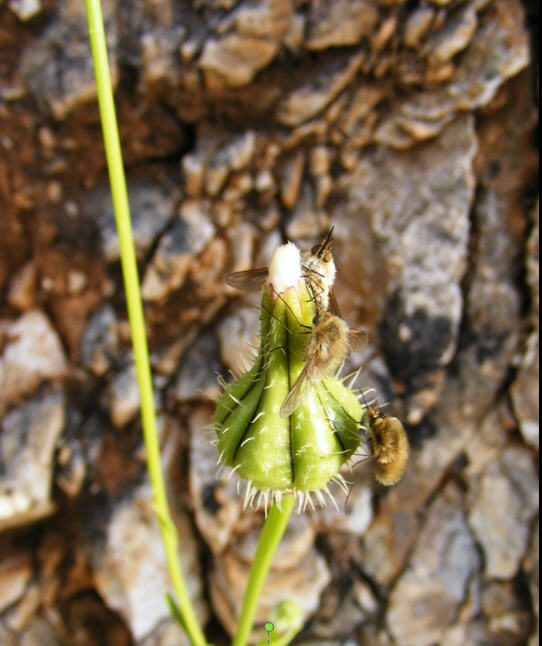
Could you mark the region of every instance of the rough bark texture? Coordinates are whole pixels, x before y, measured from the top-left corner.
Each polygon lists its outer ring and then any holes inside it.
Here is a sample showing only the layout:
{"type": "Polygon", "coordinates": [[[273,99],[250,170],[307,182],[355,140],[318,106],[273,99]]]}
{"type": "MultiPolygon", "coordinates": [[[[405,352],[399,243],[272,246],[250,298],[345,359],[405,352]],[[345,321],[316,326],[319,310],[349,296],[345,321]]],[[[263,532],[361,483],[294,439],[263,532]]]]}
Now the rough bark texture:
{"type": "MultiPolygon", "coordinates": [[[[348,478],[355,482],[346,510],[319,510],[293,518],[264,591],[259,619],[263,624],[278,601],[293,594],[308,620],[297,644],[370,644],[374,646],[536,645],[538,641],[538,162],[537,145],[538,61],[537,5],[513,0],[287,0],[103,1],[151,350],[165,464],[190,592],[215,644],[226,644],[234,625],[263,513],[245,510],[227,477],[215,479],[216,451],[207,441],[217,374],[237,369],[259,326],[249,298],[224,286],[229,272],[265,265],[274,247],[287,237],[308,248],[333,224],[337,265],[336,295],[350,327],[366,326],[371,334],[371,356],[353,355],[344,370],[367,364],[358,381],[405,422],[413,450],[405,478],[391,491],[375,486],[367,459],[348,478]]],[[[128,644],[163,646],[185,643],[165,604],[167,576],[150,503],[138,417],[138,403],[83,4],[78,0],[0,0],[0,640],[8,646],[128,644]]]]}

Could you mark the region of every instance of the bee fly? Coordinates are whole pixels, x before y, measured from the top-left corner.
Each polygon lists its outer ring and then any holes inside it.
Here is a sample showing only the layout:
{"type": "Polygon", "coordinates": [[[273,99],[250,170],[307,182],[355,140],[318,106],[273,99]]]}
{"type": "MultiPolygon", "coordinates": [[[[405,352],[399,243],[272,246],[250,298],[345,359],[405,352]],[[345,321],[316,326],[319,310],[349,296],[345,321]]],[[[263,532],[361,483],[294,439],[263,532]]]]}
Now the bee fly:
{"type": "MultiPolygon", "coordinates": [[[[312,247],[310,251],[301,251],[301,262],[305,277],[315,297],[317,306],[323,310],[327,310],[329,306],[335,313],[339,314],[338,306],[332,292],[332,286],[335,278],[336,270],[331,249],[331,243],[332,227],[323,241],[319,244],[312,247]]],[[[226,278],[226,282],[229,286],[246,291],[257,291],[263,286],[268,274],[268,268],[257,268],[231,273],[226,278]]]]}
{"type": "Polygon", "coordinates": [[[314,320],[305,354],[305,364],[302,370],[294,382],[281,407],[280,412],[281,417],[288,417],[302,404],[308,393],[311,384],[333,374],[339,367],[350,351],[361,349],[367,344],[367,335],[364,331],[350,330],[344,320],[326,310],[321,310],[317,309],[317,313],[314,320]]]}
{"type": "Polygon", "coordinates": [[[406,432],[398,418],[390,416],[384,416],[375,406],[368,406],[365,411],[362,423],[365,427],[372,456],[375,462],[375,479],[381,484],[388,486],[396,484],[401,478],[405,470],[408,457],[409,447],[406,432]]]}

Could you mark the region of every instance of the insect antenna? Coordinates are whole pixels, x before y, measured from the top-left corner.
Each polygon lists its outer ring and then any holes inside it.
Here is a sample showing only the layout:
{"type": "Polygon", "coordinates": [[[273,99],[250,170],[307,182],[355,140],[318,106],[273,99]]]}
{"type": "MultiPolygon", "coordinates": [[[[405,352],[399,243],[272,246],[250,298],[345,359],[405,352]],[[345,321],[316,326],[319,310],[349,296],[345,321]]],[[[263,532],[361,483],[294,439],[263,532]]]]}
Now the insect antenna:
{"type": "Polygon", "coordinates": [[[317,255],[320,257],[324,251],[328,246],[331,242],[332,235],[334,228],[332,225],[326,237],[322,243],[321,242],[320,248],[317,255]]]}

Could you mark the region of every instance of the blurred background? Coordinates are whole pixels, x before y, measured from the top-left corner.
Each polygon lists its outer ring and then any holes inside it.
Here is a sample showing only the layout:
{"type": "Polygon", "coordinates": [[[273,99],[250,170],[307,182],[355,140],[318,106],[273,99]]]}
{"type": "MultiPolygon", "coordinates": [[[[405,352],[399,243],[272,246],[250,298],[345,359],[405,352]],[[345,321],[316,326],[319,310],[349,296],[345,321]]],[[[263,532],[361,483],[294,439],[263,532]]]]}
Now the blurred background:
{"type": "MultiPolygon", "coordinates": [[[[370,330],[370,349],[350,356],[345,373],[364,364],[357,386],[373,388],[385,413],[399,416],[407,429],[413,453],[403,480],[392,490],[376,485],[367,459],[344,476],[354,484],[345,510],[345,494],[334,490],[337,506],[293,516],[264,589],[255,638],[267,637],[262,627],[281,598],[295,597],[307,623],[294,642],[302,645],[441,646],[535,646],[538,642],[538,4],[511,0],[137,0],[125,3],[102,0],[145,307],[164,462],[188,586],[212,642],[229,643],[264,513],[242,510],[242,499],[225,472],[218,478],[210,425],[218,376],[239,370],[242,356],[258,336],[257,295],[235,291],[223,282],[229,272],[266,266],[275,247],[288,239],[308,249],[334,225],[335,293],[348,325],[370,330]]],[[[179,645],[187,642],[170,616],[163,596],[169,585],[147,480],[128,327],[83,3],[75,0],[0,0],[0,642],[9,646],[179,645]]]]}

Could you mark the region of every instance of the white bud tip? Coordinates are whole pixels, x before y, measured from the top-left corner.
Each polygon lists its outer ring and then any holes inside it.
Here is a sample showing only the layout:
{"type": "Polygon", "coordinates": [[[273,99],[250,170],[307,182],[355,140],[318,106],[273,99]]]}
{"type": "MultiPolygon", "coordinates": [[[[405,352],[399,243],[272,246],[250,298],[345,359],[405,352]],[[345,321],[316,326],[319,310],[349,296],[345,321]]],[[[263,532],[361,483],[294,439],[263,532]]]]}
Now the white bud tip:
{"type": "Polygon", "coordinates": [[[300,252],[293,242],[288,242],[287,244],[279,246],[275,251],[270,262],[268,280],[268,284],[272,285],[276,292],[284,292],[288,287],[297,285],[302,275],[300,252]]]}

